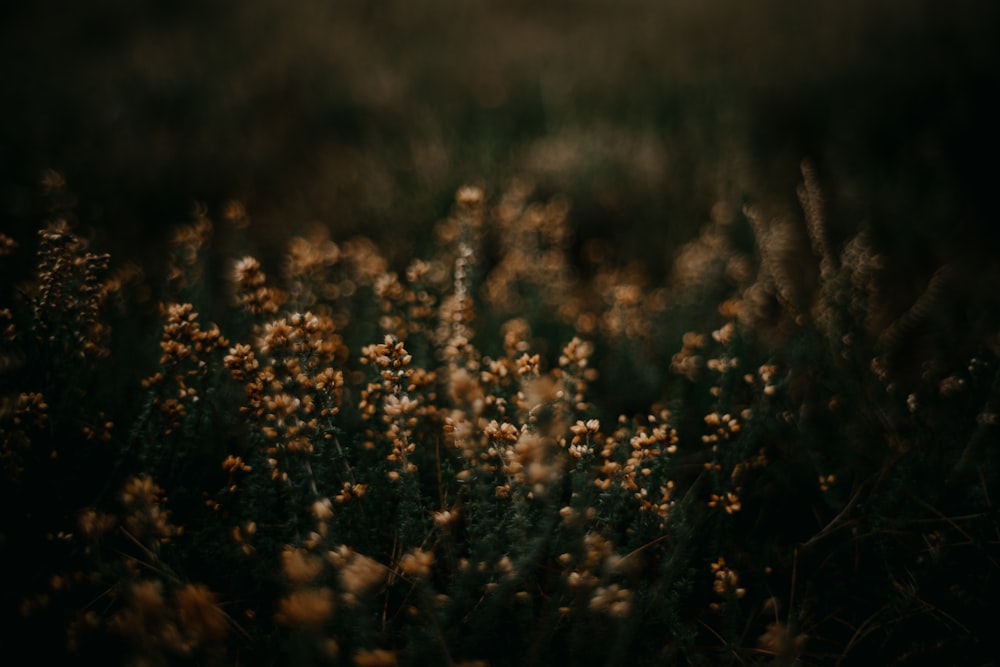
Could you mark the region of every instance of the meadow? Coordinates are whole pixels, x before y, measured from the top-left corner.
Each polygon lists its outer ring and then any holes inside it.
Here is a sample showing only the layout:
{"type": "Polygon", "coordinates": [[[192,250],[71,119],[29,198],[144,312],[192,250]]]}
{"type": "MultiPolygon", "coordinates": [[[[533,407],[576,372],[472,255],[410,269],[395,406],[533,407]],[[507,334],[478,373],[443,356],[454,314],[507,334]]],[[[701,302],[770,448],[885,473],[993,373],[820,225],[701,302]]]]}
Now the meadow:
{"type": "Polygon", "coordinates": [[[9,102],[0,113],[0,502],[0,651],[41,661],[142,665],[994,665],[992,609],[1000,588],[997,453],[1000,401],[1000,271],[994,197],[996,8],[977,2],[759,2],[392,2],[331,4],[302,0],[276,8],[267,3],[39,3],[4,7],[0,57],[9,102]]]}

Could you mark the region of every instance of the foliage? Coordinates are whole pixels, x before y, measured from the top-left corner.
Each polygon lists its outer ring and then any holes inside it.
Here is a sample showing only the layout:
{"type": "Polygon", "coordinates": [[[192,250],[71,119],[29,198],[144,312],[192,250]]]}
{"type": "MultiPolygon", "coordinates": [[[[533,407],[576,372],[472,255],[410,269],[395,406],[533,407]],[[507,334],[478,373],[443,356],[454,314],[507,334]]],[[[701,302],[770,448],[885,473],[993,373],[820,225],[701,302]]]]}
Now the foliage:
{"type": "MultiPolygon", "coordinates": [[[[30,275],[13,275],[0,316],[4,399],[0,422],[3,451],[4,648],[63,660],[95,657],[130,664],[811,664],[966,663],[989,656],[989,608],[998,588],[996,435],[1000,374],[995,323],[988,312],[974,325],[988,334],[969,347],[950,344],[949,291],[963,284],[962,266],[944,265],[905,309],[886,293],[886,262],[865,228],[842,240],[831,237],[817,175],[803,164],[799,215],[777,216],[759,205],[720,204],[698,237],[680,249],[669,277],[660,284],[593,245],[579,259],[569,205],[517,181],[492,198],[479,187],[461,187],[425,258],[397,267],[367,238],[331,239],[324,228],[288,239],[280,265],[268,268],[246,251],[248,215],[235,201],[215,224],[204,209],[175,231],[160,287],[130,264],[116,269],[64,221],[44,221],[30,275]]],[[[1,263],[29,251],[3,235],[1,263]]]]}

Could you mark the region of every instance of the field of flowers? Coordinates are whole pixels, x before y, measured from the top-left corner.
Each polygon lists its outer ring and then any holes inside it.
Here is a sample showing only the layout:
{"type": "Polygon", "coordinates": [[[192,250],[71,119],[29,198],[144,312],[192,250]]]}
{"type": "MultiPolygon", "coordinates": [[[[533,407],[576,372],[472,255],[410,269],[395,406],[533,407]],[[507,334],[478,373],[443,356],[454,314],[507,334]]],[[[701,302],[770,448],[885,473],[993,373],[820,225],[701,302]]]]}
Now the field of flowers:
{"type": "Polygon", "coordinates": [[[772,0],[754,11],[738,3],[582,2],[575,13],[518,2],[326,4],[302,0],[277,13],[260,1],[236,9],[150,2],[143,13],[110,1],[46,15],[59,2],[4,9],[3,57],[14,104],[2,112],[0,266],[0,651],[41,662],[146,665],[994,665],[992,612],[1000,587],[1000,461],[1000,279],[988,157],[997,137],[983,93],[995,79],[990,9],[959,1],[947,13],[930,3],[819,3],[812,13],[772,0]]]}

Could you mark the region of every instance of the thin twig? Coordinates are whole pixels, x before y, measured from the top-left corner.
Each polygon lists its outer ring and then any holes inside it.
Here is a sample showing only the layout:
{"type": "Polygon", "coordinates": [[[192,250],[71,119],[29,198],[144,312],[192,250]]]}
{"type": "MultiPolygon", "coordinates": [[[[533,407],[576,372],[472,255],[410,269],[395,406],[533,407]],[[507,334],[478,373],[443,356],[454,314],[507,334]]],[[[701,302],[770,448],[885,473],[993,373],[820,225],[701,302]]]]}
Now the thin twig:
{"type": "MultiPolygon", "coordinates": [[[[728,642],[713,628],[706,623],[702,619],[697,619],[698,623],[700,624],[719,640],[720,644],[724,646],[729,646],[728,642]]],[[[740,664],[746,664],[737,651],[730,647],[729,650],[740,664]]]]}

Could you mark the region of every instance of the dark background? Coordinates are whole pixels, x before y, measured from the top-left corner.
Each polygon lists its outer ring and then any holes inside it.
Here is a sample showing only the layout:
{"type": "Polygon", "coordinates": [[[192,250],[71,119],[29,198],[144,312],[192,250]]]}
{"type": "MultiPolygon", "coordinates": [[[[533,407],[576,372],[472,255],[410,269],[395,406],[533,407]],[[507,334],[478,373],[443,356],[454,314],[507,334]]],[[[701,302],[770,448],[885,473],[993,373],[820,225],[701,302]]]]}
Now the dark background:
{"type": "Polygon", "coordinates": [[[31,234],[42,216],[37,181],[45,168],[62,172],[75,199],[77,223],[100,247],[156,264],[166,228],[189,219],[194,202],[203,202],[214,217],[229,198],[244,201],[264,246],[313,221],[330,225],[335,239],[364,231],[400,257],[418,252],[428,226],[447,212],[458,185],[479,182],[496,194],[512,176],[529,177],[544,190],[568,195],[581,237],[605,239],[624,259],[638,257],[656,270],[666,270],[677,246],[697,233],[715,202],[767,201],[777,210],[794,206],[801,158],[814,162],[829,203],[830,222],[843,237],[868,224],[906,270],[928,271],[954,258],[988,269],[998,242],[995,222],[998,14],[996,2],[902,0],[815,2],[713,0],[528,2],[506,0],[335,2],[42,0],[4,3],[0,11],[0,56],[4,101],[0,106],[0,225],[14,235],[31,234]]]}

